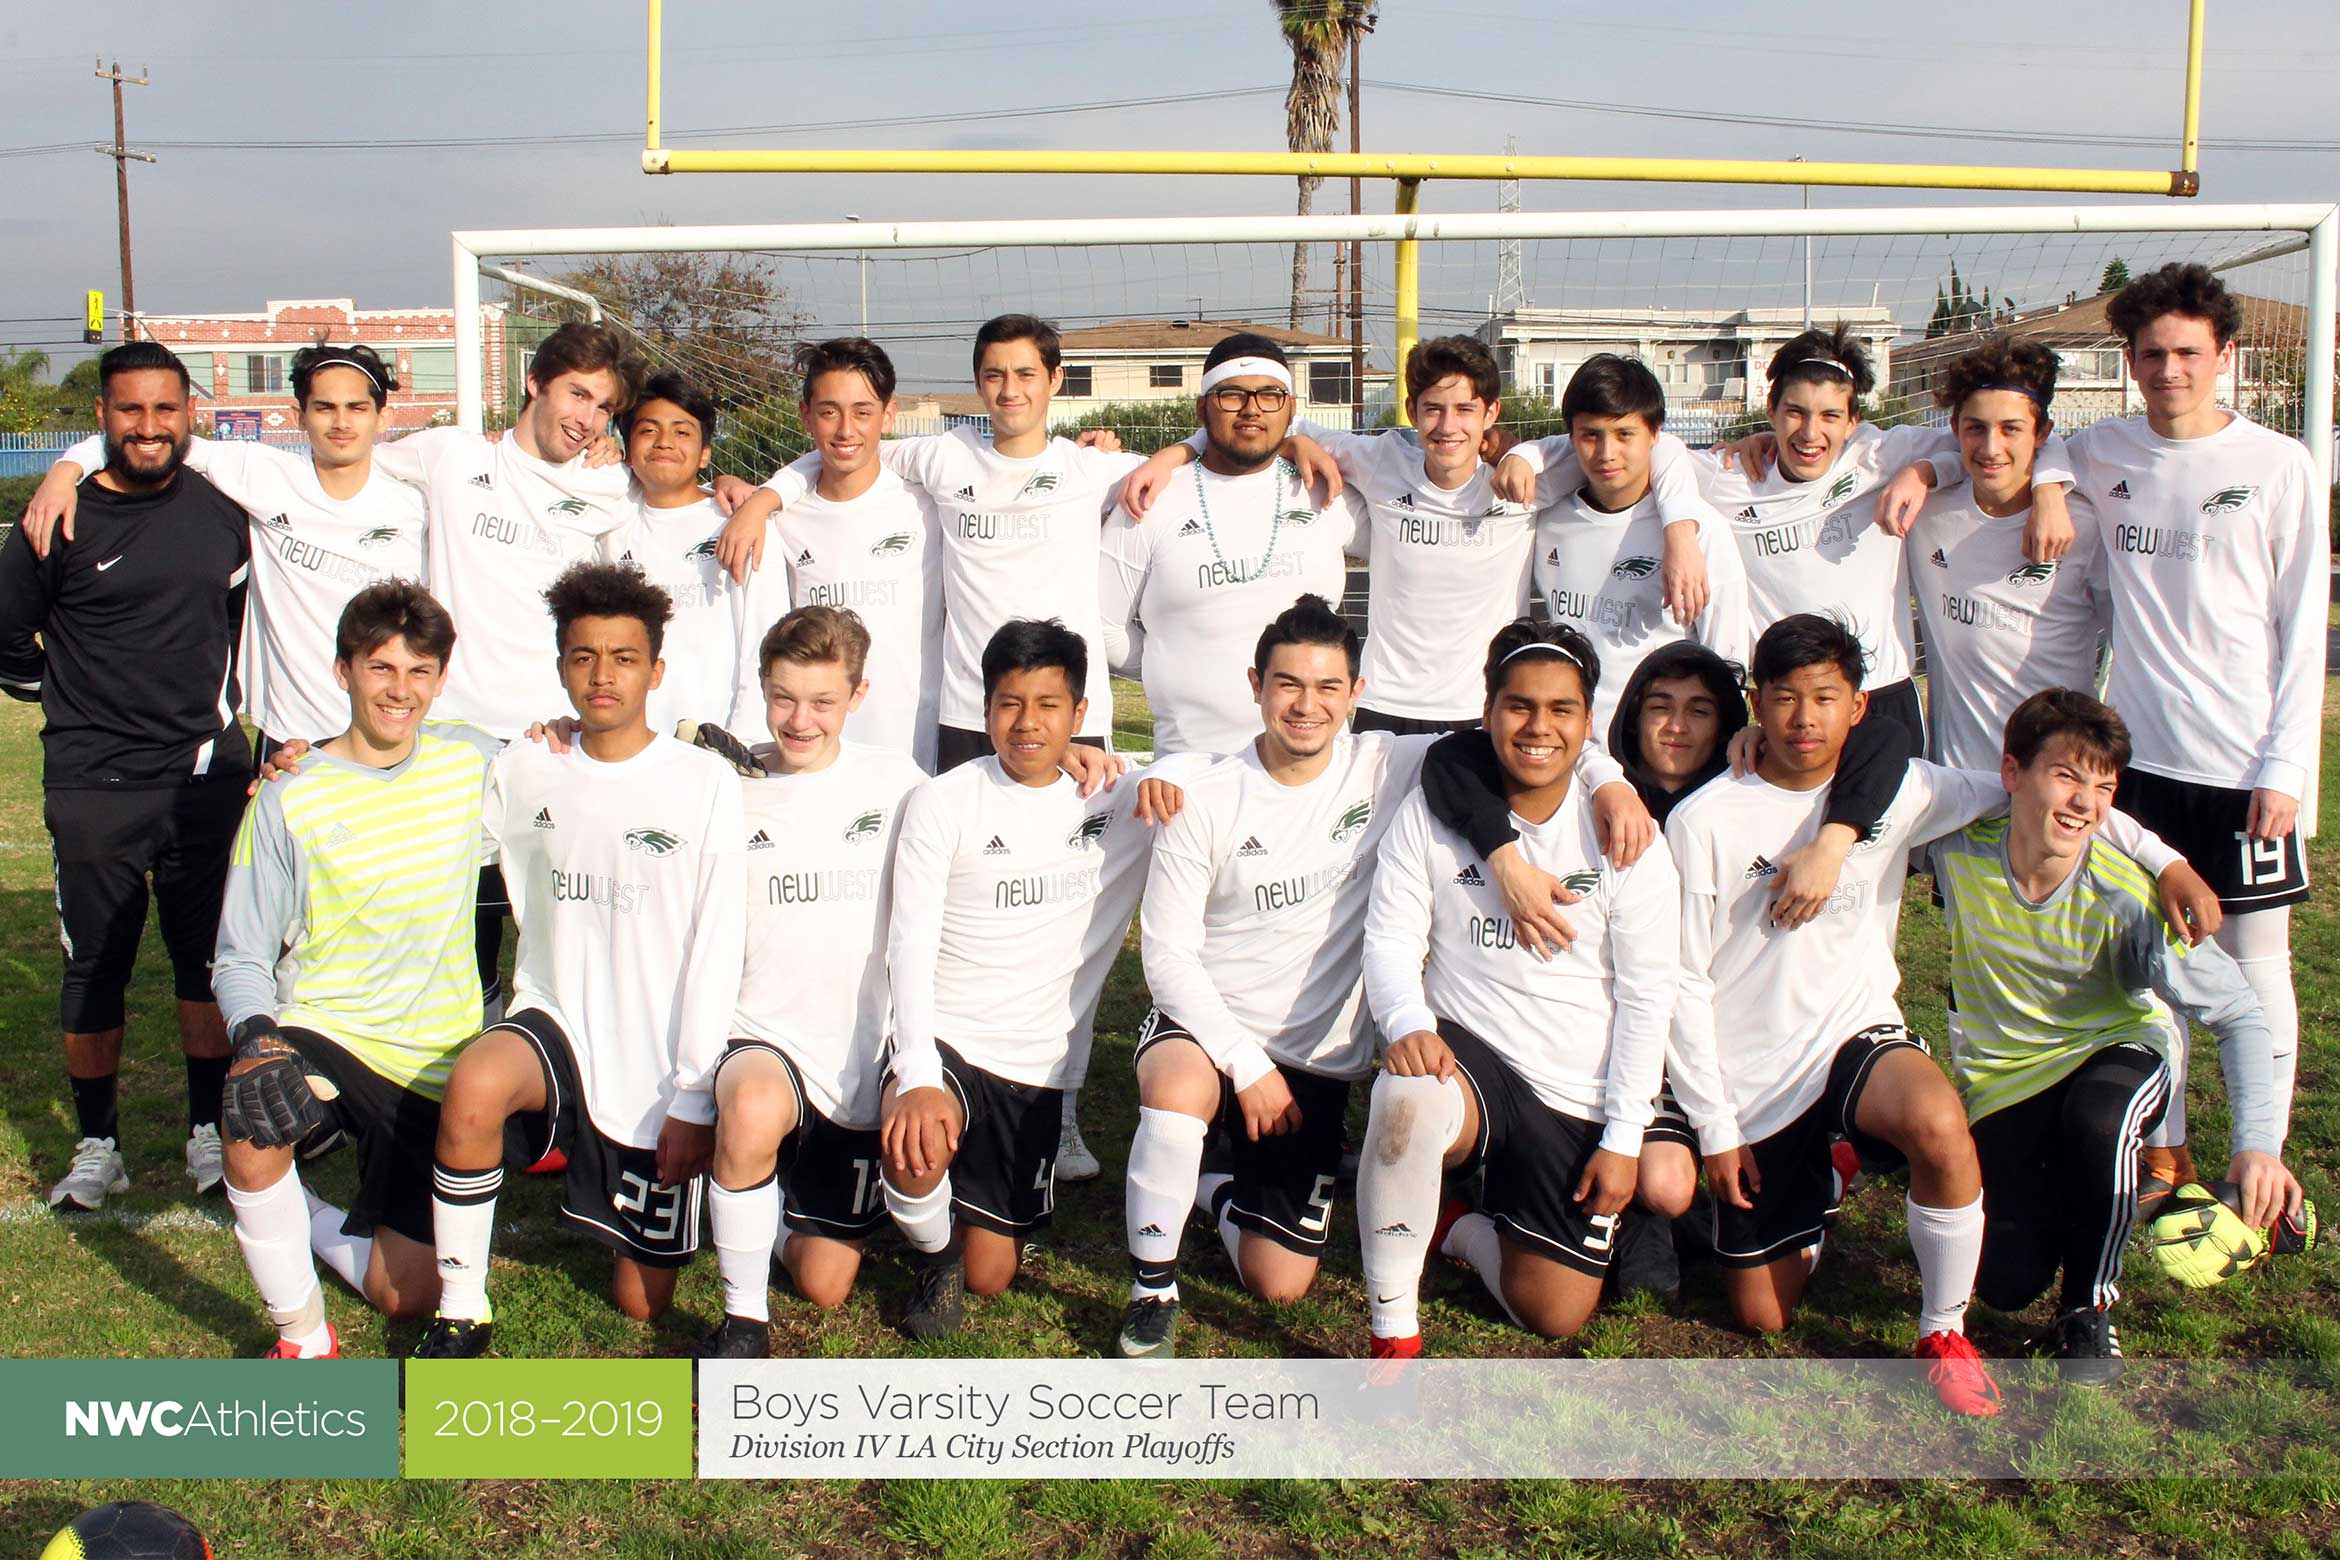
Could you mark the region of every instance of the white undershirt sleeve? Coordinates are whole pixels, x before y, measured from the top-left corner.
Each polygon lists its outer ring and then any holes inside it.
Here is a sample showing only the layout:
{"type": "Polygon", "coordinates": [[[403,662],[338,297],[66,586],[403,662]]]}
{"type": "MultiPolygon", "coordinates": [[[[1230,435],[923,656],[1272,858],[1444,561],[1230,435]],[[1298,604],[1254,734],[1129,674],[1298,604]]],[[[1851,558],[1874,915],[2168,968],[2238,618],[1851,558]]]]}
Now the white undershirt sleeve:
{"type": "Polygon", "coordinates": [[[737,654],[734,698],[726,729],[750,742],[761,740],[767,729],[765,702],[759,664],[763,638],[791,606],[790,571],[781,565],[754,570],[746,584],[733,593],[737,654]]]}
{"type": "Polygon", "coordinates": [[[2305,799],[2321,736],[2330,555],[2321,502],[2314,501],[2296,466],[2286,474],[2270,497],[2269,512],[2273,532],[2279,654],[2273,693],[2271,725],[2262,742],[2253,786],[2305,799]]]}
{"type": "Polygon", "coordinates": [[[1437,1015],[1428,1003],[1423,978],[1432,921],[1433,890],[1425,867],[1427,812],[1412,801],[1402,808],[1379,844],[1363,942],[1364,983],[1369,1008],[1379,1029],[1381,1049],[1413,1032],[1437,1030],[1437,1015]]]}
{"type": "Polygon", "coordinates": [[[901,1091],[944,1085],[937,1043],[936,976],[946,896],[959,823],[931,783],[913,790],[904,799],[896,842],[887,948],[887,967],[893,995],[895,1022],[892,1072],[901,1091]]]}
{"type": "Polygon", "coordinates": [[[1619,877],[1607,919],[1613,969],[1612,996],[1614,1011],[1604,1105],[1603,1149],[1629,1156],[1638,1156],[1660,1087],[1681,974],[1679,925],[1682,912],[1680,885],[1669,854],[1661,845],[1654,847],[1619,877]]]}
{"type": "Polygon", "coordinates": [[[693,923],[677,1030],[677,1049],[669,1116],[705,1126],[716,1119],[711,1078],[728,1045],[744,962],[746,907],[744,870],[745,826],[738,786],[728,776],[713,790],[714,804],[708,811],[693,908],[693,923]]]}
{"type": "MultiPolygon", "coordinates": [[[[782,509],[799,502],[815,488],[821,468],[821,458],[818,451],[811,451],[776,472],[760,486],[776,494],[782,509]]],[[[890,444],[881,443],[880,450],[881,463],[890,444]]]]}
{"type": "Polygon", "coordinates": [[[1151,550],[1147,528],[1118,508],[1101,532],[1098,565],[1103,647],[1109,668],[1125,676],[1138,675],[1144,637],[1138,621],[1138,604],[1147,576],[1151,550]]]}
{"type": "Polygon", "coordinates": [[[1204,962],[1205,915],[1213,874],[1209,840],[1190,810],[1163,826],[1155,844],[1141,907],[1141,955],[1147,986],[1157,1009],[1186,1028],[1215,1065],[1240,1091],[1256,1082],[1275,1066],[1259,1037],[1234,1016],[1217,989],[1204,962]]]}
{"type": "MultiPolygon", "coordinates": [[[[1713,1154],[1741,1145],[1745,1140],[1722,1085],[1717,1049],[1712,964],[1716,942],[1717,897],[1709,888],[1685,886],[1681,896],[1678,982],[1665,1065],[1666,1079],[1677,1102],[1697,1134],[1701,1154],[1713,1154]]],[[[1669,830],[1669,845],[1680,845],[1683,837],[1669,830]]],[[[1692,870],[1677,859],[1678,870],[1692,870]]]]}

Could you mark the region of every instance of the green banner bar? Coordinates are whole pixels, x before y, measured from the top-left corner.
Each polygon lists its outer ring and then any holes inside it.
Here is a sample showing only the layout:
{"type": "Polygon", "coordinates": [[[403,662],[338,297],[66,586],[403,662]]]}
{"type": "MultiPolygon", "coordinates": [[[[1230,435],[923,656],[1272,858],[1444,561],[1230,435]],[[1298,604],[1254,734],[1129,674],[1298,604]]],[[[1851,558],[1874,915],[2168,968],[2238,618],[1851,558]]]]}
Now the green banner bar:
{"type": "Polygon", "coordinates": [[[694,1470],[690,1362],[682,1360],[417,1360],[406,1364],[405,1475],[411,1478],[690,1478],[694,1470]]]}
{"type": "Polygon", "coordinates": [[[339,1360],[294,1363],[251,1360],[76,1359],[0,1361],[0,1476],[58,1478],[395,1478],[398,1467],[398,1368],[395,1362],[339,1360]]]}

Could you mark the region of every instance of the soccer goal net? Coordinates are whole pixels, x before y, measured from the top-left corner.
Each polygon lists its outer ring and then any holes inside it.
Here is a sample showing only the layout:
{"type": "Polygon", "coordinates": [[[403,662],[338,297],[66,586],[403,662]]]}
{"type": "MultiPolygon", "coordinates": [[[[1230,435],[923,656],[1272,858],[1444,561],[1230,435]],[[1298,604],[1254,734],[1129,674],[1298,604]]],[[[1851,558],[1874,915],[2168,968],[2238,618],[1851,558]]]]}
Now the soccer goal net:
{"type": "Polygon", "coordinates": [[[1641,357],[1667,387],[1670,426],[1698,445],[1760,424],[1769,355],[1807,324],[1849,324],[1867,344],[1880,381],[1867,410],[1878,421],[1944,419],[1931,394],[1943,365],[1997,330],[2037,337],[2062,360],[2054,415],[2066,429],[2141,409],[2104,310],[2123,279],[2175,261],[2213,267],[2243,303],[2244,322],[2224,401],[2308,442],[2329,475],[2332,394],[2332,207],[2160,205],[1241,219],[973,222],[498,232],[455,234],[457,318],[479,327],[459,348],[463,418],[497,425],[518,409],[531,345],[561,321],[592,313],[628,333],[653,367],[689,376],[719,404],[718,464],[755,480],[804,451],[789,352],[799,341],[865,333],[887,349],[899,371],[899,434],[984,423],[972,386],[970,343],[980,322],[1002,312],[1037,313],[1063,331],[1065,383],[1051,410],[1059,428],[1111,426],[1128,446],[1149,449],[1190,432],[1202,358],[1231,329],[1264,328],[1293,356],[1304,417],[1336,427],[1397,421],[1396,355],[1401,337],[1469,334],[1491,345],[1507,377],[1507,419],[1525,435],[1554,431],[1554,407],[1576,365],[1599,351],[1641,357]],[[1419,278],[1411,299],[1401,289],[1401,268],[1419,278]],[[1416,264],[1397,262],[1410,236],[1416,264]]]}

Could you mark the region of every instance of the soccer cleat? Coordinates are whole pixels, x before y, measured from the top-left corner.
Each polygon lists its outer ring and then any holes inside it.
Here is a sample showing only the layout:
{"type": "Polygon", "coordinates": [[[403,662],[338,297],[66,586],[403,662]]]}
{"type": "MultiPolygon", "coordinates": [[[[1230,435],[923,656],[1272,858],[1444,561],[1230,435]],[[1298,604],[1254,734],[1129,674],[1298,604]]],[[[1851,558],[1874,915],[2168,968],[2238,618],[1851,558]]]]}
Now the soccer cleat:
{"type": "Polygon", "coordinates": [[[1374,1361],[1411,1359],[1420,1357],[1422,1352],[1422,1338],[1419,1332],[1402,1337],[1387,1337],[1376,1334],[1369,1337],[1369,1359],[1374,1361]]]}
{"type": "Polygon", "coordinates": [[[675,733],[678,740],[713,753],[731,765],[738,774],[749,778],[764,778],[768,773],[746,744],[723,728],[713,724],[685,720],[678,722],[675,733]]]}
{"type": "Polygon", "coordinates": [[[1071,1096],[1067,1096],[1060,1126],[1060,1138],[1054,1166],[1055,1179],[1062,1182],[1081,1182],[1096,1179],[1101,1173],[1101,1165],[1084,1141],[1071,1096]]]}
{"type": "Polygon", "coordinates": [[[327,1346],[319,1353],[305,1354],[282,1337],[259,1358],[266,1360],[331,1359],[341,1357],[337,1331],[331,1324],[326,1323],[327,1346]]]}
{"type": "Polygon", "coordinates": [[[1985,1363],[1964,1334],[1943,1329],[1921,1339],[1914,1352],[1917,1358],[1933,1362],[1926,1376],[1944,1406],[1967,1416],[1989,1417],[2001,1412],[2000,1389],[1985,1363]]]}
{"type": "Polygon", "coordinates": [[[1620,1300],[1647,1292],[1669,1306],[1678,1300],[1681,1286],[1680,1266],[1668,1220],[1641,1208],[1629,1208],[1617,1222],[1611,1270],[1620,1300]]]}
{"type": "Polygon", "coordinates": [[[2122,1374],[2124,1365],[2116,1330],[2103,1308],[2090,1306],[2064,1311],[2054,1322],[2054,1353],[2062,1379],[2076,1385],[2095,1386],[2108,1385],[2122,1374]]]}
{"type": "Polygon", "coordinates": [[[479,1358],[486,1353],[492,1336],[493,1323],[435,1315],[410,1357],[423,1360],[449,1360],[479,1358]]]}
{"type": "Polygon", "coordinates": [[[694,1349],[694,1358],[702,1360],[740,1360],[769,1358],[771,1354],[770,1327],[768,1322],[727,1314],[716,1327],[706,1334],[694,1349]]]}
{"type": "Polygon", "coordinates": [[[1178,1299],[1157,1296],[1133,1299],[1126,1305],[1116,1343],[1118,1353],[1125,1358],[1170,1358],[1175,1356],[1175,1335],[1180,1306],[1178,1299]]]}
{"type": "Polygon", "coordinates": [[[2155,1215],[2159,1204],[2179,1187],[2198,1179],[2189,1150],[2184,1144],[2173,1148],[2147,1146],[2140,1151],[2140,1171],[2137,1194],[2137,1211],[2142,1218],[2150,1219],[2155,1215]]]}
{"type": "Polygon", "coordinates": [[[925,1341],[956,1333],[964,1325],[965,1283],[963,1263],[955,1252],[920,1262],[913,1270],[914,1292],[900,1322],[903,1333],[916,1340],[925,1341]]]}
{"type": "Polygon", "coordinates": [[[184,1149],[186,1171],[194,1185],[195,1195],[225,1194],[222,1140],[218,1126],[213,1123],[193,1127],[184,1149]]]}
{"type": "Polygon", "coordinates": [[[1858,1152],[1847,1139],[1835,1139],[1830,1146],[1831,1165],[1835,1184],[1835,1202],[1839,1204],[1856,1189],[1862,1178],[1862,1168],[1858,1152]]]}
{"type": "Polygon", "coordinates": [[[108,1195],[128,1191],[130,1183],[122,1157],[113,1138],[82,1138],[76,1145],[70,1171],[52,1189],[49,1196],[50,1207],[61,1212],[85,1212],[99,1209],[108,1195]]]}
{"type": "MultiPolygon", "coordinates": [[[[1428,1249],[1433,1257],[1444,1256],[1444,1245],[1455,1223],[1472,1209],[1468,1199],[1460,1195],[1448,1196],[1443,1204],[1434,1225],[1428,1249]]],[[[1468,1270],[1470,1265],[1457,1257],[1445,1258],[1468,1270]]]]}

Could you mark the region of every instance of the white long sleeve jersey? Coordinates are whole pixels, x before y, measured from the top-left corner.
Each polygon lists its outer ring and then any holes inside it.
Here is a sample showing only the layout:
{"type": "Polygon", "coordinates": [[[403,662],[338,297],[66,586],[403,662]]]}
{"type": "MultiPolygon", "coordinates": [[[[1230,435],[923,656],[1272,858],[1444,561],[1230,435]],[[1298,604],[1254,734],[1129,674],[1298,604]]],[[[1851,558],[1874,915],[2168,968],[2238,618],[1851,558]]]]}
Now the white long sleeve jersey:
{"type": "Polygon", "coordinates": [[[1160,753],[1229,753],[1259,733],[1259,713],[1246,676],[1260,631],[1305,592],[1338,605],[1345,590],[1347,553],[1365,522],[1362,503],[1349,491],[1329,505],[1320,505],[1282,460],[1256,473],[1230,477],[1208,472],[1199,460],[1177,473],[1141,523],[1117,508],[1102,534],[1100,590],[1106,659],[1118,667],[1138,659],[1154,720],[1154,748],[1160,753]]]}
{"type": "Polygon", "coordinates": [[[2080,500],[2100,539],[2113,608],[2114,657],[2106,695],[2129,725],[2138,768],[2177,779],[2232,789],[2263,788],[2306,799],[2321,740],[2329,553],[2325,508],[2305,447],[2238,414],[2219,432],[2194,440],[2164,439],[2141,418],[2102,421],[2072,437],[2080,500]]]}
{"type": "MultiPolygon", "coordinates": [[[[1906,680],[1914,674],[1914,635],[1902,560],[1904,542],[1879,528],[1868,495],[1907,465],[1927,459],[1956,471],[1956,436],[1949,431],[1914,425],[1885,431],[1866,425],[1853,431],[1827,474],[1804,483],[1789,479],[1777,464],[1758,482],[1741,469],[1726,472],[1712,459],[1700,462],[1704,494],[1730,521],[1748,578],[1750,639],[1786,616],[1807,612],[1842,617],[1855,629],[1868,662],[1863,686],[1878,688],[1906,680]]],[[[2070,473],[2061,439],[2050,437],[2035,461],[2035,482],[2069,482],[2070,473]]]]}
{"type": "Polygon", "coordinates": [[[1432,819],[1419,791],[1405,800],[1379,850],[1364,938],[1365,983],[1375,1022],[1393,1040],[1449,1019],[1482,1038],[1553,1110],[1603,1126],[1602,1148],[1637,1156],[1660,1087],[1675,998],[1680,891],[1665,845],[1656,842],[1629,868],[1617,868],[1602,858],[1589,795],[1573,783],[1558,809],[1542,824],[1513,817],[1523,855],[1582,896],[1566,908],[1576,941],[1547,962],[1524,956],[1492,875],[1466,842],[1432,819]]]}
{"type": "Polygon", "coordinates": [[[1539,513],[1536,530],[1534,579],[1550,620],[1580,629],[1592,642],[1601,663],[1593,710],[1593,732],[1606,733],[1625,686],[1644,659],[1666,645],[1690,639],[1743,666],[1749,647],[1747,582],[1734,539],[1719,515],[1701,499],[1692,511],[1711,586],[1708,606],[1690,626],[1676,623],[1664,604],[1661,574],[1665,527],[1654,491],[1623,512],[1609,513],[1595,507],[1579,492],[1539,513]]]}
{"type": "Polygon", "coordinates": [[[849,609],[860,616],[872,639],[864,674],[869,686],[862,705],[848,717],[844,733],[852,743],[907,754],[929,773],[934,767],[943,667],[942,545],[935,505],[924,493],[882,468],[872,486],[856,499],[837,504],[810,490],[777,514],[772,523],[797,604],[849,609]]]}
{"type": "Polygon", "coordinates": [[[891,1015],[886,942],[894,850],[904,796],[927,776],[906,754],[847,743],[830,766],[812,773],[740,780],[745,833],[747,947],[733,1034],[771,1042],[795,1063],[813,1108],[846,1127],[874,1127],[879,1121],[880,1081],[891,1015]]]}
{"type": "Polygon", "coordinates": [[[459,639],[435,712],[473,724],[509,743],[530,725],[568,708],[558,675],[558,649],[543,592],[568,565],[595,556],[598,540],[635,517],[629,474],[622,463],[588,469],[580,457],[558,466],[524,453],[512,436],[496,441],[456,428],[422,430],[376,448],[376,469],[423,489],[429,513],[427,557],[429,587],[455,621],[459,639]]]}
{"type": "Polygon", "coordinates": [[[1975,506],[1970,484],[1935,492],[1914,520],[1904,551],[1905,568],[1922,623],[1928,655],[1926,751],[1931,761],[1951,767],[1983,770],[1998,766],[2007,720],[2021,700],[2047,687],[2093,690],[2110,622],[2110,599],[2103,580],[2101,548],[2093,529],[2077,525],[2073,547],[2061,560],[2033,564],[2023,554],[2023,533],[2031,512],[1993,518],[1975,506]]]}
{"type": "MultiPolygon", "coordinates": [[[[1058,617],[1088,644],[1087,712],[1081,735],[1110,736],[1112,705],[1097,591],[1099,529],[1118,497],[1121,482],[1142,460],[1134,454],[1109,454],[1054,437],[1038,456],[1004,457],[981,435],[962,428],[938,435],[888,440],[879,447],[884,467],[926,493],[935,504],[943,540],[944,668],[939,707],[942,724],[978,731],[984,726],[981,655],[991,636],[1010,619],[1058,617]]],[[[799,502],[818,477],[818,452],[802,458],[768,482],[785,507],[799,502]]]]}
{"type": "Polygon", "coordinates": [[[660,685],[649,693],[647,718],[652,730],[671,734],[682,719],[720,725],[750,740],[765,729],[765,709],[757,658],[764,634],[789,610],[787,573],[776,569],[757,570],[744,585],[732,579],[716,558],[716,544],[727,518],[711,499],[678,508],[655,509],[637,499],[632,519],[602,540],[602,550],[616,561],[632,565],[671,596],[674,614],[664,631],[661,654],[665,665],[660,685]]]}
{"type": "MultiPolygon", "coordinates": [[[[1909,850],[2005,809],[2007,798],[1997,771],[1956,770],[1914,759],[1893,803],[1847,859],[1828,905],[1814,921],[1783,931],[1770,921],[1771,891],[1779,857],[1811,842],[1822,823],[1831,786],[1796,792],[1772,785],[1756,773],[1718,778],[1675,807],[1664,832],[1682,883],[1680,982],[1666,1077],[1707,1154],[1764,1139],[1788,1126],[1820,1097],[1836,1049],[1866,1028],[1902,1022],[1894,941],[1909,850]],[[1728,1002],[1727,1025],[1717,1013],[1728,1002]]],[[[2156,875],[2177,858],[2159,839],[2116,811],[2103,827],[2104,836],[2156,875]]]]}
{"type": "Polygon", "coordinates": [[[714,1120],[709,1075],[724,1051],[737,1002],[743,958],[745,833],[737,778],[720,758],[656,734],[648,747],[623,762],[597,763],[579,745],[562,755],[525,740],[508,746],[495,764],[485,812],[520,928],[510,1012],[535,1007],[551,1015],[572,1041],[587,1112],[597,1128],[614,1142],[651,1149],[666,1115],[703,1124],[714,1120]]]}
{"type": "MultiPolygon", "coordinates": [[[[264,733],[280,741],[296,738],[318,741],[347,729],[349,698],[335,681],[336,636],[340,615],[356,591],[385,578],[425,579],[425,503],[417,490],[376,470],[355,496],[336,500],[318,482],[311,453],[248,441],[191,439],[185,462],[248,512],[253,534],[251,585],[243,632],[242,659],[245,708],[264,733]]],[[[94,435],[71,446],[61,458],[92,472],[105,464],[104,440],[94,435]]]]}
{"type": "Polygon", "coordinates": [[[897,842],[887,957],[895,1010],[893,1071],[903,1089],[942,1085],[937,1038],[989,1073],[1030,1086],[1061,1086],[1073,1027],[1092,1008],[1134,910],[1154,844],[1154,832],[1133,818],[1139,775],[1126,773],[1112,790],[1085,800],[1067,775],[1044,787],[1026,787],[1008,776],[995,757],[985,757],[931,779],[907,795],[897,842]]]}

